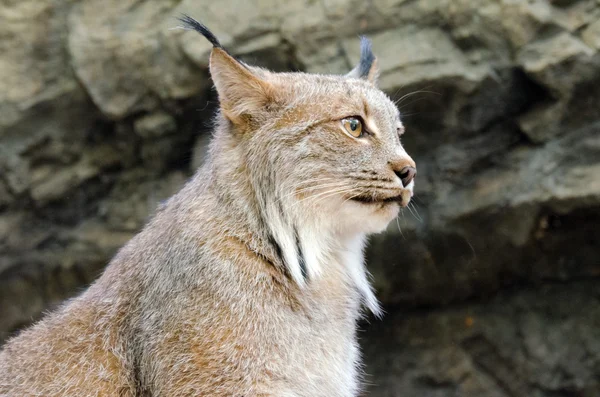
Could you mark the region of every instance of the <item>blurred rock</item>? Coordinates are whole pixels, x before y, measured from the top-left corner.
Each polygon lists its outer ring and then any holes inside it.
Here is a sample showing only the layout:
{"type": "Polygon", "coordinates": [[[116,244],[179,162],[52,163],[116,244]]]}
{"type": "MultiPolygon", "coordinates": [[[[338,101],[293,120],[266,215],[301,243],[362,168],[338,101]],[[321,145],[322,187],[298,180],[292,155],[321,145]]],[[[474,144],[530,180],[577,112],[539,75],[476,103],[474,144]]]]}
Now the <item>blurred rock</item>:
{"type": "Polygon", "coordinates": [[[303,70],[322,73],[346,73],[358,59],[359,33],[370,36],[381,67],[380,85],[399,105],[407,130],[402,142],[419,165],[415,199],[385,234],[372,238],[367,258],[379,293],[391,316],[370,329],[365,344],[374,379],[373,395],[466,396],[597,396],[599,347],[590,336],[597,323],[597,301],[592,282],[600,278],[600,178],[600,3],[596,0],[561,1],[377,0],[214,1],[66,0],[10,0],[0,5],[0,172],[0,341],[94,280],[115,251],[140,229],[160,202],[176,191],[204,160],[216,101],[207,70],[210,45],[195,33],[177,29],[176,17],[185,12],[204,21],[233,53],[248,62],[278,70],[303,70]],[[507,288],[511,293],[486,301],[507,288]]]}
{"type": "Polygon", "coordinates": [[[594,397],[600,395],[600,383],[597,376],[600,359],[600,344],[596,336],[600,321],[600,283],[596,282],[576,282],[568,286],[552,284],[534,290],[525,288],[504,293],[490,300],[423,312],[408,311],[391,313],[383,319],[369,324],[363,342],[368,372],[367,395],[375,397],[416,396],[447,397],[451,396],[474,397],[536,397],[569,396],[594,397]]]}
{"type": "Polygon", "coordinates": [[[147,139],[159,137],[170,134],[175,133],[177,128],[176,121],[168,113],[160,112],[158,113],[151,114],[137,118],[134,123],[134,131],[143,139],[147,139]]]}
{"type": "Polygon", "coordinates": [[[582,38],[585,43],[589,46],[597,50],[600,50],[600,20],[596,20],[596,21],[592,23],[588,26],[585,29],[582,33],[582,38]]]}
{"type": "MultiPolygon", "coordinates": [[[[483,79],[487,68],[486,64],[472,65],[461,51],[441,29],[429,29],[415,30],[414,25],[409,27],[386,31],[372,36],[373,45],[378,51],[379,65],[381,73],[379,85],[384,90],[389,91],[417,83],[422,84],[448,79],[454,79],[457,86],[461,85],[465,91],[470,91],[483,79]]],[[[344,41],[344,48],[349,57],[351,65],[356,65],[360,56],[360,48],[357,44],[357,39],[353,37],[344,41]]]]}

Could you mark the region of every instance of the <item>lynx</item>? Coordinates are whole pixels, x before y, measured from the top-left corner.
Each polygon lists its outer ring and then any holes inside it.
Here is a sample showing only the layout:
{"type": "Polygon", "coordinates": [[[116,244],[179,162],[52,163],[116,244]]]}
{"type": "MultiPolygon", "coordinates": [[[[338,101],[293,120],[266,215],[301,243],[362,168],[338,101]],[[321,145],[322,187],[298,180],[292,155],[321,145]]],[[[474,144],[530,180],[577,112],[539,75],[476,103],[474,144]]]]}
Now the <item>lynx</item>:
{"type": "Polygon", "coordinates": [[[234,396],[341,397],[356,396],[361,390],[361,361],[356,335],[357,320],[368,310],[378,315],[381,310],[370,285],[362,256],[367,234],[382,232],[412,198],[416,166],[399,141],[404,128],[395,104],[376,85],[378,71],[369,40],[362,38],[360,63],[345,76],[300,73],[277,73],[248,65],[229,54],[204,25],[184,15],[184,28],[196,30],[212,43],[209,66],[220,106],[207,160],[182,190],[167,201],[142,231],[118,252],[99,279],[80,295],[6,343],[0,355],[0,396],[234,396]]]}

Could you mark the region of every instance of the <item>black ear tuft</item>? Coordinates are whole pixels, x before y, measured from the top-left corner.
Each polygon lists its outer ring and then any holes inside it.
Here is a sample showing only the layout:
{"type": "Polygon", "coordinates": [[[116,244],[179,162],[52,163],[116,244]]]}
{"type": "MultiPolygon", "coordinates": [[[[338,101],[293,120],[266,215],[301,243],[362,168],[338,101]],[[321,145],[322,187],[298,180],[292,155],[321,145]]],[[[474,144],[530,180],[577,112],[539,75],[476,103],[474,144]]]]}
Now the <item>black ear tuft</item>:
{"type": "Polygon", "coordinates": [[[372,51],[372,47],[371,42],[367,37],[361,35],[361,52],[360,59],[358,67],[358,73],[360,78],[368,78],[372,68],[375,57],[372,51]]]}
{"type": "Polygon", "coordinates": [[[214,34],[203,24],[199,22],[193,18],[183,13],[182,16],[176,19],[183,23],[183,28],[187,30],[194,30],[198,32],[204,36],[214,47],[219,48],[224,48],[222,46],[214,34]]]}

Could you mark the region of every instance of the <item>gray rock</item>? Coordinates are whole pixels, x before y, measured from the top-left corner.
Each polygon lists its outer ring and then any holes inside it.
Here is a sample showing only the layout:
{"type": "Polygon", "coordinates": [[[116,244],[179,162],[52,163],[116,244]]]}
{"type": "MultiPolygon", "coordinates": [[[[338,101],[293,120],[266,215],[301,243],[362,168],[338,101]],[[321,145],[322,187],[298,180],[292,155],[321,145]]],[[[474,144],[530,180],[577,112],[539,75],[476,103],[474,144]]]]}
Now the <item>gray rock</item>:
{"type": "Polygon", "coordinates": [[[600,20],[597,20],[585,28],[581,35],[582,35],[582,39],[588,46],[597,50],[600,50],[600,20]]]}
{"type": "MultiPolygon", "coordinates": [[[[405,86],[412,85],[417,82],[424,84],[446,79],[457,79],[467,92],[481,81],[486,71],[485,65],[470,65],[465,56],[440,29],[430,29],[416,30],[413,26],[389,31],[372,36],[373,45],[378,51],[379,65],[381,73],[379,85],[382,89],[390,91],[405,86]]],[[[343,42],[344,48],[350,59],[349,65],[357,64],[360,49],[355,38],[343,42]]]]}
{"type": "Polygon", "coordinates": [[[367,394],[371,396],[420,396],[509,397],[526,396],[549,397],[563,394],[591,397],[600,394],[600,384],[597,378],[600,361],[596,332],[600,322],[600,306],[598,302],[598,282],[577,282],[570,286],[548,285],[536,290],[526,288],[497,296],[490,300],[434,310],[395,312],[367,326],[364,344],[370,383],[367,394]]]}
{"type": "Polygon", "coordinates": [[[172,116],[167,113],[162,112],[158,112],[141,117],[135,120],[134,127],[135,132],[143,139],[147,139],[159,137],[170,134],[175,133],[177,128],[176,122],[172,116]]]}

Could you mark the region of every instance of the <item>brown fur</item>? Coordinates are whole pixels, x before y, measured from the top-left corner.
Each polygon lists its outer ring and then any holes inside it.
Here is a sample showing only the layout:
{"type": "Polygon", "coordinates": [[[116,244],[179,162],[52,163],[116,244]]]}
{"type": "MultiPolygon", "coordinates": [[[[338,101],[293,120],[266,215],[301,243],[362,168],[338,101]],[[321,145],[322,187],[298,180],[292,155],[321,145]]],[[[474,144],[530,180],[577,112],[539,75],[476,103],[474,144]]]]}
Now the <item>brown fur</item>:
{"type": "Polygon", "coordinates": [[[395,105],[373,84],[377,74],[374,61],[366,76],[326,76],[297,73],[278,74],[241,64],[219,47],[211,53],[210,69],[219,95],[221,108],[208,160],[191,181],[160,210],[153,220],[114,257],[104,273],[86,292],[8,342],[0,354],[0,396],[354,396],[359,392],[360,362],[355,332],[361,304],[377,313],[378,307],[368,282],[361,255],[366,234],[382,230],[412,196],[412,184],[404,188],[394,172],[414,163],[401,147],[397,132],[402,128],[395,105]],[[355,115],[362,116],[372,134],[356,140],[343,131],[340,120],[355,115]],[[399,202],[364,203],[352,200],[360,195],[378,200],[398,196],[399,202]]]}

